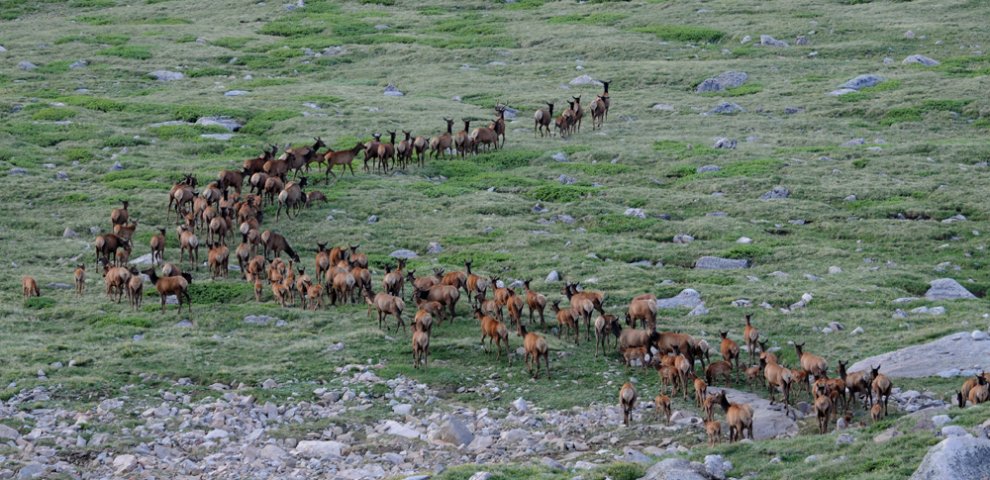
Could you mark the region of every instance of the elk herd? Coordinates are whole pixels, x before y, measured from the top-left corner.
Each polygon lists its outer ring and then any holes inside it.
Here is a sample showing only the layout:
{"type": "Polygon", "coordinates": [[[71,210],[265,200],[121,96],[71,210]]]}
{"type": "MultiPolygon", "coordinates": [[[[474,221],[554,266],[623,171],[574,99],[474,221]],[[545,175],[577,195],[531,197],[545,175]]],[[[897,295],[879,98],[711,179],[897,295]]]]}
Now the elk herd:
{"type": "MultiPolygon", "coordinates": [[[[321,191],[307,191],[312,164],[325,169],[327,182],[337,166],[354,174],[353,161],[363,154],[364,170],[384,172],[416,163],[423,165],[427,155],[437,159],[503,148],[507,105],[496,103],[494,119],[485,126],[471,127],[471,120],[463,120],[463,129],[454,133],[454,119],[444,118],[446,129],[433,137],[413,136],[410,131],[388,131],[387,142],[377,132],[371,141],[335,152],[317,136],[311,145],[286,148],[280,156],[275,145],[244,161],[240,169],[223,170],[201,190],[194,175],[186,175],[168,191],[166,219],[176,216],[174,244],[179,246],[178,260],[166,262],[167,229],[158,226],[148,241],[151,268],[141,271],[130,263],[138,221],[132,217],[127,200],[109,213],[112,232],[98,235],[93,242],[96,263],[104,280],[104,293],[119,304],[125,294],[134,309],[141,308],[145,281],[152,283],[164,313],[169,297],[192,313],[191,283],[200,265],[199,247],[204,247],[210,279],[227,279],[233,253],[240,279],[251,285],[257,302],[269,297],[281,306],[320,310],[329,306],[366,304],[369,319],[374,311],[381,329],[407,332],[406,319],[410,318],[413,367],[428,367],[434,329],[455,322],[462,294],[470,314],[461,317],[476,320],[483,349],[511,365],[513,335],[521,340],[525,366],[535,380],[543,370],[551,377],[548,339],[536,330],[572,339],[575,345],[595,339],[595,356],[613,354],[629,368],[655,368],[661,390],[654,400],[655,414],[670,422],[672,400],[679,394],[684,401],[693,393],[695,406],[703,412],[705,430],[712,444],[721,440],[721,423],[715,419],[715,406],[723,410],[730,441],[753,437],[754,408],[730,401],[725,390],[708,392],[710,387],[744,383],[766,387],[771,404],[781,395],[786,409],[796,392],[808,394],[821,433],[827,432],[829,423],[843,413],[848,417],[861,404],[875,421],[886,415],[893,383],[877,366],[867,371],[847,372],[845,362],[838,362],[837,375],[829,377],[829,361],[804,349],[805,343],[794,343],[796,363],[789,367],[770,349],[748,314],[743,321],[740,347],[729,331],[720,331],[717,351],[722,360],[711,361],[712,348],[707,341],[684,333],[658,330],[657,298],[650,293],[632,297],[621,316],[606,312],[606,295],[565,281],[557,299],[535,290],[529,279],[506,284],[497,276],[483,276],[472,270],[472,260],[465,261],[463,272],[439,269],[419,274],[402,260],[372,266],[358,243],[328,247],[328,242],[316,242],[312,263],[304,261],[282,233],[262,228],[265,206],[275,206],[277,223],[283,212],[290,219],[315,202],[327,200],[321,191]],[[551,324],[546,321],[547,305],[551,311],[551,324]]],[[[593,128],[600,128],[609,111],[609,82],[604,82],[604,89],[585,110],[578,95],[567,101],[569,107],[555,116],[553,102],[534,113],[534,133],[564,137],[580,131],[583,117],[590,113],[593,128]]],[[[983,373],[966,381],[956,395],[960,407],[990,400],[990,387],[983,373]]],[[[625,424],[632,423],[639,392],[632,382],[620,388],[619,398],[625,424]]],[[[75,294],[85,294],[86,264],[80,264],[74,269],[75,294]]],[[[22,280],[23,296],[41,296],[36,280],[26,275],[22,280]]]]}

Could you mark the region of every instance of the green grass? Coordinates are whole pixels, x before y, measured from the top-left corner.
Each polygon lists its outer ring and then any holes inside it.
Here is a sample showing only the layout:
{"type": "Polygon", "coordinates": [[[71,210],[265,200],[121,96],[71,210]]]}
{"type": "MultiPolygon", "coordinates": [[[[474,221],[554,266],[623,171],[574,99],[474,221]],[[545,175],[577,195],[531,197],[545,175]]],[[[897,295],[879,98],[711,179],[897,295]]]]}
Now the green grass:
{"type": "MultiPolygon", "coordinates": [[[[661,326],[714,341],[723,329],[738,339],[742,314],[752,312],[760,330],[794,364],[787,341],[805,341],[829,361],[860,358],[982,326],[990,284],[986,240],[990,112],[985,93],[990,66],[984,4],[878,1],[852,6],[829,0],[759,2],[548,2],[353,1],[307,0],[304,8],[287,11],[280,2],[247,2],[236,8],[206,8],[191,0],[121,2],[0,0],[5,66],[0,75],[0,172],[2,222],[0,248],[0,399],[40,385],[54,391],[52,400],[22,407],[91,409],[104,398],[126,396],[135,407],[157,406],[165,389],[218,398],[208,387],[214,381],[254,386],[271,377],[283,385],[271,392],[249,387],[243,394],[282,404],[313,400],[314,388],[342,389],[345,378],[333,369],[349,364],[380,364],[382,378],[406,377],[430,385],[440,400],[430,409],[485,408],[498,418],[519,395],[538,408],[585,411],[590,404],[613,405],[620,382],[636,376],[644,399],[658,390],[656,373],[637,371],[549,333],[554,379],[531,381],[515,357],[511,367],[486,356],[477,345],[477,326],[462,298],[455,323],[439,325],[428,371],[410,368],[408,337],[380,332],[361,304],[310,311],[276,306],[267,287],[261,304],[237,274],[213,281],[202,267],[193,272],[193,314],[169,306],[164,316],[150,284],[140,310],[107,301],[94,262],[90,226],[109,233],[108,211],[128,199],[138,226],[134,256],[146,254],[154,226],[168,228],[167,261],[178,261],[175,218],[165,211],[168,189],[186,173],[196,174],[201,190],[223,169],[238,168],[265,145],[300,145],[318,135],[335,148],[349,148],[373,133],[406,128],[428,139],[443,131],[442,117],[488,120],[499,100],[520,110],[508,124],[505,148],[476,156],[434,159],[383,176],[361,167],[324,185],[319,167],[305,175],[330,201],[301,211],[299,218],[274,220],[275,206],[266,206],[262,228],[284,233],[310,270],[316,242],[359,243],[370,258],[376,290],[394,249],[412,249],[417,275],[460,269],[471,258],[477,274],[512,280],[526,278],[551,301],[561,299],[560,284],[542,282],[551,269],[606,294],[605,311],[621,315],[630,297],[648,291],[664,298],[690,287],[702,293],[708,315],[665,310],[661,326]],[[602,87],[568,83],[581,74],[611,81],[612,108],[600,131],[588,123],[570,138],[540,137],[533,133],[533,110],[581,94],[586,107],[602,87]],[[950,275],[982,298],[945,303],[944,316],[891,320],[896,298],[923,295],[932,279],[950,275]],[[218,127],[150,125],[219,115],[233,117],[244,125],[229,142],[200,138],[218,127]],[[729,70],[745,69],[752,80],[724,93],[697,95],[696,81],[729,70]],[[710,272],[692,268],[702,254],[752,260],[747,270],[710,272]],[[778,50],[740,42],[762,32],[786,39],[808,34],[811,46],[778,50]],[[879,73],[885,82],[836,99],[825,93],[862,73],[879,73]],[[72,264],[90,265],[86,295],[46,287],[71,280],[72,264]],[[815,333],[832,320],[863,327],[870,337],[815,333]],[[701,115],[727,96],[747,110],[735,116],[701,115]],[[24,300],[18,281],[23,274],[36,277],[45,297],[24,300]],[[921,52],[943,62],[934,68],[899,64],[900,58],[921,52]],[[242,318],[260,313],[286,320],[283,327],[247,325],[242,318]],[[186,79],[162,83],[146,75],[157,69],[182,71],[186,79]],[[787,200],[759,201],[776,184],[792,190],[787,200]],[[808,291],[815,299],[801,312],[780,313],[808,291]],[[773,304],[772,309],[732,307],[739,297],[773,304]],[[740,141],[733,151],[711,148],[716,136],[740,141]],[[404,97],[383,97],[388,82],[407,92],[404,97]],[[345,47],[341,56],[314,56],[332,45],[345,47]],[[648,218],[624,216],[626,208],[643,208],[648,218]],[[53,370],[51,364],[72,359],[80,366],[53,370]],[[249,89],[248,97],[223,97],[223,91],[249,89]],[[671,243],[678,233],[695,237],[689,245],[671,243]],[[21,59],[40,65],[31,72],[16,68],[21,59]],[[441,254],[425,253],[430,241],[442,244],[441,254]],[[180,376],[194,380],[187,388],[173,385],[180,376]],[[852,138],[865,138],[865,145],[839,146],[852,138]],[[83,70],[68,67],[80,58],[90,62],[83,70]],[[703,165],[717,165],[719,172],[696,173],[703,165]],[[927,39],[903,39],[908,28],[927,39]],[[576,178],[572,186],[557,181],[562,174],[576,178]],[[941,223],[960,212],[966,222],[941,223]],[[960,267],[936,272],[943,261],[960,267]],[[67,226],[80,237],[61,238],[67,226]],[[187,317],[193,328],[174,326],[187,317]]],[[[729,475],[768,478],[906,478],[935,439],[895,412],[892,419],[851,431],[858,443],[844,448],[803,422],[800,437],[707,448],[698,430],[669,435],[699,461],[707,453],[722,453],[737,466],[729,475]],[[902,426],[906,434],[890,444],[874,445],[871,437],[888,426],[902,426]],[[819,463],[803,462],[813,452],[827,456],[819,463]]],[[[555,448],[497,465],[450,465],[438,478],[468,478],[482,467],[498,478],[640,478],[644,468],[614,462],[628,445],[641,450],[667,436],[648,424],[602,432],[607,438],[569,460],[555,448]],[[544,455],[565,463],[580,460],[604,463],[589,471],[554,471],[538,461],[544,455]]],[[[382,446],[360,434],[390,415],[382,386],[361,390],[375,399],[373,407],[347,418],[359,456],[382,446]]],[[[341,419],[310,419],[272,431],[272,438],[315,438],[341,419]]],[[[897,386],[950,395],[959,379],[894,380],[897,386]]],[[[118,454],[143,441],[120,432],[144,421],[123,414],[104,428],[122,439],[118,454]]],[[[65,461],[91,457],[92,449],[41,441],[65,461]]],[[[966,425],[983,422],[987,409],[951,410],[966,425]]],[[[17,452],[3,452],[5,469],[18,472],[17,452]]],[[[570,432],[569,437],[593,437],[599,432],[570,432]]]]}

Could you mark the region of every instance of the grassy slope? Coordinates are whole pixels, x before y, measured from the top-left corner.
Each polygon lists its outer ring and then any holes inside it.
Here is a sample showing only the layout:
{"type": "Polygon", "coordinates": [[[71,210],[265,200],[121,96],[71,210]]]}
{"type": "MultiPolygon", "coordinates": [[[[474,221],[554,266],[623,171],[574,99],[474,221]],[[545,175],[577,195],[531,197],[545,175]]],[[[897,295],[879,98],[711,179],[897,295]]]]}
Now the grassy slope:
{"type": "MultiPolygon", "coordinates": [[[[301,143],[318,134],[338,146],[388,128],[432,134],[442,127],[441,116],[487,118],[495,98],[521,109],[520,120],[510,124],[507,151],[464,161],[429,162],[426,168],[386,178],[361,174],[324,187],[332,203],[277,226],[308,253],[318,240],[361,243],[379,268],[395,247],[424,251],[428,241],[440,241],[445,252],[413,262],[421,272],[439,264],[451,269],[473,256],[476,270],[514,278],[533,277],[536,288],[558,298],[558,286],[541,282],[551,268],[577,280],[595,278],[613,312],[632,296],[647,290],[666,296],[688,287],[701,291],[712,313],[703,317],[665,316],[663,326],[713,338],[717,329],[741,330],[741,311],[728,305],[738,297],[785,307],[809,291],[816,297],[807,309],[790,315],[758,309],[755,321],[777,346],[798,338],[829,359],[854,359],[986,324],[984,300],[948,303],[946,316],[892,321],[893,299],[923,293],[938,263],[949,261],[962,268],[948,273],[982,296],[990,284],[985,268],[986,207],[980,189],[987,181],[987,124],[985,32],[979,2],[879,2],[849,6],[834,2],[579,3],[397,2],[395,6],[311,0],[305,10],[287,13],[278,2],[222,1],[207,11],[189,1],[5,2],[0,77],[0,168],[25,167],[27,176],[1,176],[0,350],[0,383],[3,396],[36,384],[61,385],[57,399],[71,404],[116,395],[142,373],[194,379],[193,394],[216,381],[256,385],[266,378],[334,383],[333,366],[370,360],[388,362],[385,375],[408,374],[448,391],[455,401],[502,406],[519,394],[548,409],[611,401],[626,371],[566,342],[550,339],[553,350],[572,354],[554,363],[554,381],[530,382],[517,362],[509,369],[480,354],[474,324],[465,318],[436,335],[430,371],[412,372],[405,339],[391,340],[369,324],[359,306],[312,313],[254,304],[249,287],[238,282],[197,280],[194,329],[175,327],[175,313],[160,316],[151,302],[140,312],[107,303],[93,279],[83,300],[45,285],[69,280],[76,256],[92,265],[88,227],[105,226],[108,209],[126,197],[142,225],[164,224],[164,193],[182,171],[206,178],[255,154],[264,142],[301,143]],[[561,87],[581,73],[613,81],[613,110],[603,132],[585,130],[570,140],[533,138],[528,120],[534,106],[580,92],[588,102],[599,87],[561,87]],[[215,130],[188,127],[150,128],[150,123],[227,113],[247,123],[228,143],[198,137],[215,130]],[[704,78],[732,69],[749,72],[749,86],[739,96],[694,94],[693,87],[704,78]],[[861,72],[890,78],[886,86],[842,99],[822,95],[861,72]],[[752,270],[713,273],[689,269],[695,258],[710,254],[752,259],[752,270]],[[32,310],[19,300],[19,277],[34,274],[54,305],[32,310]],[[811,45],[779,49],[742,45],[740,38],[765,33],[788,41],[805,33],[811,45]],[[864,328],[869,336],[823,335],[816,331],[832,320],[864,328]],[[261,312],[287,319],[288,328],[246,326],[242,316],[261,312]],[[723,100],[739,103],[747,112],[728,117],[698,115],[723,100]],[[945,62],[935,69],[900,64],[900,59],[918,52],[945,62]],[[182,70],[190,78],[162,84],[144,75],[157,69],[182,70]],[[793,191],[789,200],[762,203],[756,198],[777,184],[793,191]],[[302,49],[346,45],[347,55],[309,58],[302,49]],[[623,217],[628,206],[673,216],[672,221],[623,217]],[[737,151],[705,149],[717,135],[740,139],[737,151]],[[480,385],[492,377],[504,387],[497,395],[480,388],[454,394],[455,387],[480,385]],[[537,219],[566,212],[576,224],[539,225],[537,219]],[[398,99],[380,95],[390,81],[408,94],[398,99]],[[580,180],[576,187],[563,187],[555,180],[562,172],[580,180]],[[698,239],[686,247],[669,242],[679,232],[698,239]],[[664,263],[658,270],[628,264],[642,258],[664,263]],[[47,365],[72,359],[83,367],[55,370],[47,365]],[[694,174],[705,163],[723,167],[717,174],[694,174]],[[838,147],[856,136],[868,140],[865,147],[838,147]],[[114,153],[126,170],[107,174],[114,153]],[[66,225],[83,234],[81,239],[62,239],[66,225]],[[15,66],[24,59],[41,67],[28,73],[15,66]],[[567,151],[572,163],[556,163],[550,155],[567,151]],[[939,223],[959,211],[969,222],[939,223]],[[550,209],[547,215],[529,211],[538,200],[550,209]],[[77,58],[90,61],[87,69],[68,69],[77,58]],[[245,97],[223,97],[229,89],[249,90],[245,97]],[[675,106],[673,112],[652,110],[657,101],[675,106]],[[841,266],[843,274],[825,276],[829,265],[841,266]],[[338,353],[326,347],[340,340],[348,346],[338,353]],[[693,38],[719,38],[715,44],[691,43],[693,38]],[[70,182],[55,181],[57,170],[68,172],[70,182]],[[742,235],[755,240],[749,247],[734,243],[742,235]],[[933,220],[895,220],[899,213],[933,220]],[[38,368],[47,369],[49,380],[34,379],[38,368]],[[766,275],[777,270],[791,274],[786,280],[766,275]],[[788,116],[785,107],[804,108],[788,116]]],[[[771,447],[806,452],[825,440],[802,439],[721,449],[751,469],[783,475],[765,463],[771,447]]],[[[879,471],[897,472],[918,462],[925,442],[918,440],[897,465],[877,465],[879,471]]],[[[956,382],[925,380],[910,386],[934,385],[946,396],[956,382]]],[[[151,228],[140,228],[136,255],[145,253],[151,228]]],[[[780,468],[811,470],[797,453],[780,468]]],[[[258,395],[309,394],[306,385],[258,395]]],[[[153,380],[129,392],[156,392],[153,380]]],[[[634,372],[652,390],[657,379],[634,372]]]]}

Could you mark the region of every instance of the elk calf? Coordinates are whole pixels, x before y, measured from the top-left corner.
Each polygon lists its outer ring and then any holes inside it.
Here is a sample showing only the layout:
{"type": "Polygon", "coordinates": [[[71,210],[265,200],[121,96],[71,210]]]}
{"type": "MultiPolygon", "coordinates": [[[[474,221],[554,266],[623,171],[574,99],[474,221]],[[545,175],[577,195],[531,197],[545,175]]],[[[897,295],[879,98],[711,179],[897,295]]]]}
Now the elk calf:
{"type": "Polygon", "coordinates": [[[40,297],[40,291],[37,284],[36,280],[32,277],[28,276],[24,276],[22,279],[22,293],[25,298],[32,297],[30,296],[40,297]]]}
{"type": "Polygon", "coordinates": [[[525,361],[527,368],[534,379],[539,378],[540,364],[541,357],[546,364],[547,378],[551,378],[549,363],[549,349],[546,340],[543,336],[536,333],[527,332],[525,326],[520,326],[520,333],[524,339],[525,361]],[[533,374],[532,364],[535,364],[535,374],[533,374]]]}
{"type": "Polygon", "coordinates": [[[637,400],[637,393],[635,388],[632,383],[626,382],[621,388],[619,394],[620,405],[623,412],[623,421],[624,425],[628,426],[637,400]]]}

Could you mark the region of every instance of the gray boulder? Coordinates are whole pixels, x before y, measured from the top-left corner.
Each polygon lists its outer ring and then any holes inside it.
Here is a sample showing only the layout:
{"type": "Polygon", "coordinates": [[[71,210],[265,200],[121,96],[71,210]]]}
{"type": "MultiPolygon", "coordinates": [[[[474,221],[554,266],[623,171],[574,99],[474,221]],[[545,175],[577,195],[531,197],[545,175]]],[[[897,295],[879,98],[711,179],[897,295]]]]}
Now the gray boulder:
{"type": "Polygon", "coordinates": [[[929,300],[976,299],[977,297],[970,292],[955,280],[950,278],[943,278],[934,280],[930,282],[930,289],[925,293],[925,298],[929,300]]]}
{"type": "Polygon", "coordinates": [[[760,40],[759,45],[763,46],[782,47],[788,47],[787,42],[780,40],[776,39],[772,36],[763,34],[764,35],[760,35],[760,40]]]}
{"type": "Polygon", "coordinates": [[[29,61],[22,61],[18,63],[18,68],[25,71],[30,71],[36,69],[37,67],[36,65],[29,61]]]}
{"type": "Polygon", "coordinates": [[[392,96],[396,97],[400,96],[404,96],[404,93],[397,88],[394,84],[388,84],[384,90],[383,94],[386,96],[392,96]]]}
{"type": "Polygon", "coordinates": [[[585,74],[575,78],[568,83],[573,86],[586,85],[594,85],[601,86],[604,84],[600,81],[593,79],[590,75],[585,74]]]}
{"type": "Polygon", "coordinates": [[[666,309],[683,308],[687,308],[694,309],[703,304],[700,293],[693,289],[688,288],[683,290],[677,295],[671,298],[659,299],[656,302],[658,308],[666,309]]]}
{"type": "Polygon", "coordinates": [[[418,255],[413,251],[406,249],[398,249],[389,254],[394,258],[405,259],[409,259],[416,258],[418,255]]]}
{"type": "Polygon", "coordinates": [[[699,464],[695,464],[686,460],[678,458],[668,458],[651,466],[640,480],[708,480],[708,476],[703,466],[699,464]]]}
{"type": "Polygon", "coordinates": [[[745,83],[748,78],[748,73],[737,71],[727,71],[717,76],[706,79],[697,86],[696,91],[697,93],[724,91],[725,90],[738,87],[745,83]]]}
{"type": "Polygon", "coordinates": [[[243,90],[231,90],[224,93],[224,96],[230,97],[247,95],[250,92],[243,90]]]}
{"type": "Polygon", "coordinates": [[[857,76],[841,85],[840,88],[843,88],[855,90],[859,90],[863,88],[872,87],[884,81],[884,78],[877,75],[867,74],[857,76]]]}
{"type": "Polygon", "coordinates": [[[470,444],[474,437],[473,434],[462,421],[455,417],[451,416],[442,424],[435,437],[437,440],[458,446],[470,444]]]}
{"type": "Polygon", "coordinates": [[[242,125],[236,120],[230,117],[219,116],[215,117],[199,117],[194,124],[204,126],[219,126],[231,131],[236,131],[240,129],[242,125]]]}
{"type": "Polygon", "coordinates": [[[737,145],[737,140],[724,137],[718,137],[715,141],[712,148],[721,149],[735,149],[737,145]]]}
{"type": "Polygon", "coordinates": [[[926,66],[936,66],[940,64],[940,62],[929,57],[923,55],[915,54],[907,57],[901,62],[904,64],[920,64],[926,66]]]}
{"type": "Polygon", "coordinates": [[[775,186],[772,190],[767,192],[760,196],[760,200],[766,200],[785,199],[790,196],[790,191],[786,187],[780,186],[775,186]]]}
{"type": "Polygon", "coordinates": [[[743,112],[745,111],[742,107],[735,103],[729,102],[722,102],[714,107],[710,110],[701,115],[711,115],[715,114],[724,115],[729,115],[743,112]]]}
{"type": "Polygon", "coordinates": [[[184,78],[184,74],[178,72],[163,70],[158,70],[147,73],[148,75],[154,78],[159,81],[171,81],[180,80],[184,78]]]}
{"type": "Polygon", "coordinates": [[[748,268],[749,264],[749,261],[745,259],[732,259],[710,256],[702,256],[695,262],[695,268],[699,269],[722,270],[748,268]]]}
{"type": "Polygon", "coordinates": [[[954,436],[946,439],[932,447],[928,452],[910,479],[914,480],[981,480],[990,477],[990,440],[963,436],[954,436]]]}

